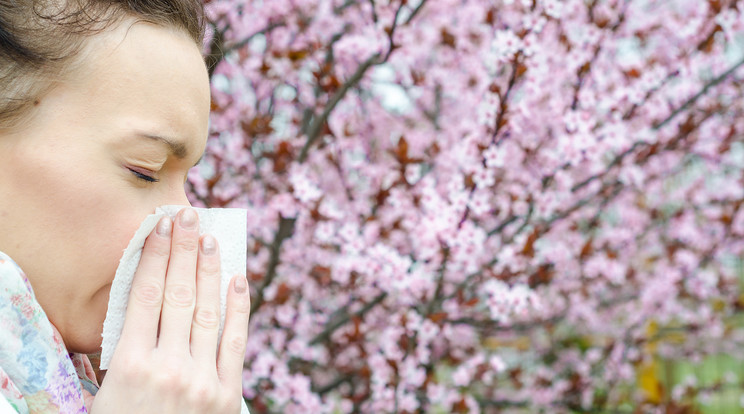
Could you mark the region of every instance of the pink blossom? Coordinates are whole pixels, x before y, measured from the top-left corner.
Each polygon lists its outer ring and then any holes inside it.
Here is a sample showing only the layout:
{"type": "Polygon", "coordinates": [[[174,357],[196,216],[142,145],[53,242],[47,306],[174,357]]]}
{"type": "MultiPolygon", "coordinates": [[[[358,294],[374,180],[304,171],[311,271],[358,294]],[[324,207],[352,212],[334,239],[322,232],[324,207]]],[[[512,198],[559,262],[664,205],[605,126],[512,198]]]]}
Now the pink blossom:
{"type": "MultiPolygon", "coordinates": [[[[733,353],[744,339],[743,330],[726,323],[738,311],[741,292],[731,259],[744,253],[743,148],[737,138],[744,132],[741,67],[731,53],[734,40],[744,27],[740,3],[678,0],[618,1],[544,0],[363,2],[292,0],[256,2],[208,1],[206,16],[213,28],[205,46],[219,61],[211,73],[213,109],[205,158],[188,176],[189,201],[197,205],[249,209],[248,273],[253,302],[244,388],[254,413],[453,411],[490,412],[494,401],[505,412],[605,411],[618,406],[651,409],[631,393],[651,341],[660,358],[691,360],[715,353],[733,353]],[[678,343],[655,337],[652,328],[680,330],[678,343]]],[[[698,392],[700,383],[671,389],[656,409],[665,410],[680,392],[698,392]]]]}

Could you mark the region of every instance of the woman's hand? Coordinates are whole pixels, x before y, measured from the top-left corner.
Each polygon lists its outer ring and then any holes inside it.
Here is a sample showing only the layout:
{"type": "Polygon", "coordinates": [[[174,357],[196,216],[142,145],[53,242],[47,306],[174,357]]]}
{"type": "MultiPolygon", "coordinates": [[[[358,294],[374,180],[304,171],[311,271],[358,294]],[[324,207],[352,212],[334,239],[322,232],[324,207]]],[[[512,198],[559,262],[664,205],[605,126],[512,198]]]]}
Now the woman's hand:
{"type": "Polygon", "coordinates": [[[250,307],[250,301],[245,276],[237,276],[231,281],[227,299],[226,319],[219,349],[217,345],[220,320],[220,264],[217,243],[213,237],[206,235],[199,240],[197,215],[193,209],[185,208],[177,216],[174,224],[165,216],[145,242],[141,260],[135,274],[121,337],[102,385],[93,402],[91,413],[239,413],[242,393],[242,371],[250,307]]]}

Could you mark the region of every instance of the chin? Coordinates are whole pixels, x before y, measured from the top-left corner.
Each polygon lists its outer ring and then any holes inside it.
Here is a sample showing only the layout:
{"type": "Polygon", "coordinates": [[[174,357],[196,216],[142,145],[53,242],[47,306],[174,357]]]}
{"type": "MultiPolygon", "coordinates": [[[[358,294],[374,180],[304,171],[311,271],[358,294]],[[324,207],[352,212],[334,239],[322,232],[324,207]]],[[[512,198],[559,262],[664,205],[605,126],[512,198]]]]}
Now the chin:
{"type": "Polygon", "coordinates": [[[84,335],[80,337],[76,337],[69,341],[65,341],[68,352],[87,354],[99,353],[101,350],[102,337],[100,331],[95,335],[84,335]]]}
{"type": "Polygon", "coordinates": [[[94,297],[93,305],[88,308],[89,316],[78,323],[65,339],[65,344],[69,352],[88,354],[98,353],[101,351],[103,324],[107,309],[109,291],[111,286],[110,283],[101,288],[94,297]]]}
{"type": "Polygon", "coordinates": [[[68,352],[87,354],[100,353],[102,341],[103,318],[93,320],[85,320],[75,325],[71,331],[67,332],[61,332],[68,352]]]}

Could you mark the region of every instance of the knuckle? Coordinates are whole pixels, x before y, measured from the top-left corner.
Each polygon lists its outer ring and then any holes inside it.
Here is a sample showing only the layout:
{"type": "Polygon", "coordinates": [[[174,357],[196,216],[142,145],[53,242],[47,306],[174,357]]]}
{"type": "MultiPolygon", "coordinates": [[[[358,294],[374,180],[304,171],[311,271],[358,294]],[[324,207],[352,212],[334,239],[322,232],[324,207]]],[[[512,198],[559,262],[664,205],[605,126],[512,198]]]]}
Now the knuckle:
{"type": "Polygon", "coordinates": [[[206,277],[210,279],[214,279],[219,277],[220,266],[219,261],[215,260],[204,260],[199,262],[200,266],[199,267],[201,277],[206,277]]]}
{"type": "Polygon", "coordinates": [[[189,400],[195,405],[199,407],[205,408],[214,406],[218,399],[218,391],[215,386],[205,381],[200,381],[194,384],[193,384],[189,393],[189,400]]]}
{"type": "Polygon", "coordinates": [[[166,242],[167,243],[159,242],[154,242],[150,243],[147,243],[143,252],[151,254],[157,257],[166,258],[170,256],[170,245],[166,242]]]}
{"type": "Polygon", "coordinates": [[[194,288],[183,284],[178,284],[166,287],[165,298],[168,304],[180,307],[188,307],[193,305],[195,297],[194,288]]]}
{"type": "Polygon", "coordinates": [[[154,384],[154,388],[166,394],[182,395],[186,389],[184,382],[180,375],[173,371],[169,370],[161,373],[155,377],[154,384]]]}
{"type": "Polygon", "coordinates": [[[228,338],[227,345],[228,351],[238,355],[244,355],[246,351],[246,347],[247,339],[245,336],[235,335],[228,338]]]}
{"type": "Polygon", "coordinates": [[[179,364],[177,360],[170,358],[165,363],[163,368],[156,373],[154,380],[154,384],[156,389],[178,394],[182,394],[187,391],[189,376],[185,375],[181,372],[181,364],[179,364]]]}
{"type": "Polygon", "coordinates": [[[220,412],[226,413],[230,412],[231,413],[240,412],[240,399],[243,397],[241,387],[230,387],[229,391],[223,393],[222,397],[219,402],[221,410],[220,412]]]}
{"type": "Polygon", "coordinates": [[[113,360],[111,365],[110,370],[117,373],[126,385],[142,381],[143,376],[146,372],[146,368],[142,362],[142,358],[137,358],[129,354],[127,354],[113,360]]]}
{"type": "Polygon", "coordinates": [[[151,282],[141,282],[139,283],[135,283],[132,289],[132,295],[139,303],[151,307],[158,307],[162,304],[163,289],[159,284],[151,282]]]}
{"type": "Polygon", "coordinates": [[[198,248],[198,242],[195,238],[191,237],[183,237],[175,242],[175,246],[178,250],[191,253],[195,253],[198,248]]]}
{"type": "Polygon", "coordinates": [[[206,329],[210,330],[214,330],[218,328],[220,320],[218,311],[213,308],[207,307],[200,307],[195,310],[194,320],[196,324],[206,329]]]}

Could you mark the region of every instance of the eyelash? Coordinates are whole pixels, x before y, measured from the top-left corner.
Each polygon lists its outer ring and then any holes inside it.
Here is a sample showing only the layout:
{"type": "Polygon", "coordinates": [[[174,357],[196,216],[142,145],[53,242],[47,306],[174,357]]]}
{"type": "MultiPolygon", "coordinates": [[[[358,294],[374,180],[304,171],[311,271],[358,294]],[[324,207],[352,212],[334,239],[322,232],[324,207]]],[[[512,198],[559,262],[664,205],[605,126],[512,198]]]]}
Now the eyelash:
{"type": "Polygon", "coordinates": [[[131,168],[128,168],[133,175],[139,179],[145,181],[149,183],[154,183],[159,181],[158,179],[148,175],[142,173],[131,168]]]}

